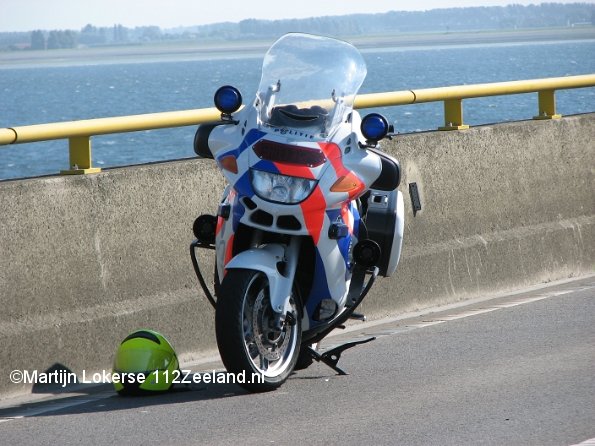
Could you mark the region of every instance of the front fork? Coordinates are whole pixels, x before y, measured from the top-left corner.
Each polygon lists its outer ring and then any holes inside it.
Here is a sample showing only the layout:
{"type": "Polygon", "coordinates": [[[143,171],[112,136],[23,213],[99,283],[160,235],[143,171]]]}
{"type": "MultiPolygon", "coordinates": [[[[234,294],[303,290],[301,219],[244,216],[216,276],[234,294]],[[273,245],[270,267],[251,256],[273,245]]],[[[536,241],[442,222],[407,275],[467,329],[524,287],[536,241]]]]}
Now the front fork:
{"type": "Polygon", "coordinates": [[[269,288],[271,307],[278,316],[279,322],[284,321],[288,313],[292,313],[290,301],[299,257],[301,242],[300,236],[292,236],[287,245],[276,243],[262,245],[240,252],[225,265],[225,269],[246,269],[260,271],[266,275],[269,283],[269,288]]]}
{"type": "MultiPolygon", "coordinates": [[[[279,321],[285,320],[287,314],[291,314],[291,307],[290,300],[298,262],[301,243],[301,236],[291,236],[288,244],[275,243],[261,244],[263,234],[261,230],[255,230],[252,236],[250,248],[237,254],[224,267],[224,271],[230,269],[246,269],[260,271],[266,275],[269,283],[269,288],[271,307],[275,313],[279,315],[279,321]]],[[[196,238],[190,246],[190,253],[195,272],[205,295],[213,307],[216,308],[216,299],[208,288],[200,270],[196,253],[197,248],[216,250],[221,249],[227,250],[231,247],[224,245],[215,247],[215,228],[217,224],[217,217],[208,215],[201,215],[195,222],[193,227],[196,238]]]]}
{"type": "MultiPolygon", "coordinates": [[[[273,322],[277,330],[282,331],[286,324],[292,325],[300,322],[297,315],[293,313],[290,302],[300,252],[301,238],[293,235],[287,245],[278,243],[261,245],[262,231],[256,231],[252,239],[251,248],[238,254],[226,265],[225,269],[241,268],[262,271],[268,277],[271,307],[275,314],[273,322]]],[[[378,274],[378,267],[366,268],[356,265],[352,278],[348,298],[352,305],[343,309],[334,319],[309,332],[308,336],[302,338],[302,344],[314,344],[319,342],[337,327],[342,327],[347,320],[354,315],[354,311],[366,296],[378,274]],[[364,278],[367,273],[372,275],[364,286],[364,278]]],[[[338,346],[321,354],[308,345],[304,345],[306,353],[314,360],[322,362],[342,375],[347,373],[336,365],[345,349],[376,339],[372,337],[338,346]]],[[[208,289],[200,271],[196,255],[196,248],[214,249],[214,236],[208,240],[201,240],[199,236],[191,245],[191,258],[201,286],[211,304],[216,309],[216,301],[208,289]]],[[[295,305],[303,305],[298,299],[295,305]]]]}

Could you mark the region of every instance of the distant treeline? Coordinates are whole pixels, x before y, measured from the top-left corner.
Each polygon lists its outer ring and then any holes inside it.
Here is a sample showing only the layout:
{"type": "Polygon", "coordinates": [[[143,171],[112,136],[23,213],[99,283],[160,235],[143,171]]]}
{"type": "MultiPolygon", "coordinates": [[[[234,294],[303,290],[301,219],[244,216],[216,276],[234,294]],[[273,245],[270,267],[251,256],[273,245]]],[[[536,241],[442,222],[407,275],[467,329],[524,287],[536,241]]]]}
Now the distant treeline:
{"type": "Polygon", "coordinates": [[[30,32],[0,33],[0,49],[35,49],[72,48],[80,45],[90,46],[149,42],[167,40],[238,40],[274,38],[288,32],[295,31],[340,36],[349,36],[422,32],[447,32],[481,30],[501,30],[595,25],[595,5],[591,3],[562,4],[558,3],[543,3],[539,5],[511,5],[503,7],[474,7],[437,9],[425,11],[395,11],[379,14],[360,14],[340,16],[313,17],[306,19],[266,20],[250,19],[235,23],[221,23],[163,30],[156,26],[129,28],[117,24],[112,27],[96,27],[90,24],[79,30],[57,30],[51,31],[37,30],[30,32]]]}
{"type": "Polygon", "coordinates": [[[36,30],[29,32],[0,33],[0,49],[20,50],[25,49],[45,49],[74,48],[80,46],[93,46],[148,42],[169,39],[179,39],[179,35],[166,34],[157,26],[138,27],[131,29],[118,24],[111,27],[98,27],[88,24],[79,31],[71,30],[36,30]]]}
{"type": "Polygon", "coordinates": [[[251,19],[242,21],[237,25],[240,34],[244,36],[265,37],[276,36],[289,30],[340,35],[362,35],[415,32],[437,32],[483,30],[498,30],[572,26],[579,24],[595,24],[595,5],[584,3],[567,4],[551,3],[530,6],[512,5],[501,7],[480,7],[437,9],[426,11],[396,11],[380,14],[361,14],[338,17],[322,17],[300,20],[284,20],[268,21],[251,19]]]}

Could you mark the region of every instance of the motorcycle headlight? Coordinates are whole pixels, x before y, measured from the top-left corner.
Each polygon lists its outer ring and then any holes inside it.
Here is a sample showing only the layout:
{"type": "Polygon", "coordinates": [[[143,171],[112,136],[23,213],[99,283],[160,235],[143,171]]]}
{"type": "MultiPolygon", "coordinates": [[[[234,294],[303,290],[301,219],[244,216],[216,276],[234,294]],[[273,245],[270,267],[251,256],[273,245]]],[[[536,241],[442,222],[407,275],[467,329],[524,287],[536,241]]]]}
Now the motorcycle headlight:
{"type": "Polygon", "coordinates": [[[252,176],[252,185],[255,192],[260,198],[268,201],[289,204],[299,203],[306,199],[312,192],[318,181],[309,179],[290,176],[281,175],[258,170],[251,170],[252,176]]]}

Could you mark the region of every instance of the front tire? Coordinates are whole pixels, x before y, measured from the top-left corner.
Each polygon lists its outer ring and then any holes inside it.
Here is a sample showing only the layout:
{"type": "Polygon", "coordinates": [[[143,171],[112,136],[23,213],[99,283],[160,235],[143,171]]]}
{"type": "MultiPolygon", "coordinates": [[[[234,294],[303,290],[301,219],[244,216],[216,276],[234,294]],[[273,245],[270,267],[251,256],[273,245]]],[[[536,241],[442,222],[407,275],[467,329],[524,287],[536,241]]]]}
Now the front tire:
{"type": "Polygon", "coordinates": [[[239,269],[232,269],[227,272],[221,286],[217,303],[215,323],[217,343],[222,360],[228,372],[236,374],[238,384],[250,391],[257,392],[272,390],[282,385],[294,369],[299,355],[301,340],[301,323],[298,313],[299,304],[295,295],[290,300],[293,314],[292,323],[284,322],[280,330],[275,327],[275,312],[271,309],[268,279],[265,274],[259,271],[239,269]]]}

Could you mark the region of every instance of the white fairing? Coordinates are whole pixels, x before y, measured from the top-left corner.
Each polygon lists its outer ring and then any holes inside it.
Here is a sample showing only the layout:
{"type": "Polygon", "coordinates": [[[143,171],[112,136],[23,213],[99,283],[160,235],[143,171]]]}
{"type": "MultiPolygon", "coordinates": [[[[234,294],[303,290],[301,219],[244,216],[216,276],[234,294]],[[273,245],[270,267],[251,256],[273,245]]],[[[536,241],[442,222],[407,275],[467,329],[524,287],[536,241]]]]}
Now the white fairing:
{"type": "Polygon", "coordinates": [[[386,277],[388,277],[394,273],[398,265],[400,259],[404,229],[404,202],[402,193],[397,190],[397,207],[395,228],[395,232],[391,249],[391,254],[387,269],[386,277]]]}
{"type": "Polygon", "coordinates": [[[263,272],[267,277],[269,284],[271,303],[272,308],[277,312],[282,313],[289,311],[288,304],[293,282],[295,270],[287,277],[280,274],[277,268],[277,264],[285,259],[285,247],[275,244],[270,244],[256,249],[252,249],[242,252],[236,256],[226,265],[226,269],[250,269],[263,272]]]}
{"type": "MultiPolygon", "coordinates": [[[[217,264],[219,277],[223,278],[226,270],[237,268],[262,271],[268,278],[272,308],[276,312],[284,314],[290,310],[289,302],[298,260],[305,251],[310,257],[300,265],[300,271],[311,275],[312,283],[303,298],[308,305],[310,324],[321,322],[313,317],[317,306],[324,300],[333,299],[339,311],[345,306],[354,264],[352,250],[358,241],[361,216],[358,201],[382,173],[382,160],[378,154],[368,149],[360,129],[361,119],[352,102],[366,75],[365,62],[356,49],[344,42],[305,35],[289,35],[279,40],[266,54],[260,86],[255,99],[238,112],[224,125],[215,126],[209,135],[208,146],[229,184],[222,201],[231,210],[228,216],[218,218],[216,233],[217,264]],[[275,177],[299,179],[312,185],[308,196],[299,201],[272,199],[266,183],[275,177]],[[296,243],[304,239],[302,252],[296,243]]],[[[403,198],[399,191],[396,223],[387,275],[394,273],[399,260],[403,235],[403,198]]],[[[279,181],[277,189],[283,189],[285,183],[279,181]]]]}

